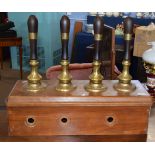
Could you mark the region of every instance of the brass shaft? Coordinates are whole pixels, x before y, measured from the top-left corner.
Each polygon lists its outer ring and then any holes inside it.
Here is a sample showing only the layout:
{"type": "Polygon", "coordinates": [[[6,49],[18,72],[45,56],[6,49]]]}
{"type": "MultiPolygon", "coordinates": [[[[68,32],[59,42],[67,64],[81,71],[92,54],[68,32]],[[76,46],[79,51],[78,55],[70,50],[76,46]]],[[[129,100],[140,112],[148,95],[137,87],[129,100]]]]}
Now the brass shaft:
{"type": "Polygon", "coordinates": [[[124,60],[122,63],[123,67],[123,71],[122,72],[118,77],[119,81],[122,83],[126,83],[126,84],[130,83],[130,82],[132,79],[132,77],[129,73],[129,68],[131,64],[128,60],[124,60]]]}
{"type": "Polygon", "coordinates": [[[131,83],[132,77],[129,72],[129,68],[131,63],[130,64],[129,60],[124,60],[122,63],[123,67],[123,71],[122,72],[118,77],[119,82],[114,85],[114,88],[118,91],[127,93],[130,92],[134,91],[136,87],[135,86],[135,85],[131,83]]]}
{"type": "Polygon", "coordinates": [[[72,83],[71,80],[72,82],[72,77],[69,72],[69,71],[68,67],[69,69],[69,64],[68,60],[62,60],[60,64],[61,64],[62,68],[62,70],[59,76],[58,77],[59,82],[57,86],[56,85],[56,90],[58,91],[65,92],[73,90],[75,87],[72,83]]]}
{"type": "Polygon", "coordinates": [[[103,77],[100,72],[100,68],[101,62],[97,61],[93,61],[93,69],[92,73],[89,77],[90,81],[89,82],[85,87],[85,89],[89,92],[101,92],[105,90],[106,88],[103,84],[102,82],[103,78],[103,77]]]}
{"type": "Polygon", "coordinates": [[[32,92],[36,92],[41,90],[47,86],[45,84],[41,82],[42,78],[42,77],[38,72],[38,68],[39,62],[36,60],[30,60],[31,72],[28,76],[27,78],[28,80],[28,85],[26,87],[27,90],[32,92]]]}

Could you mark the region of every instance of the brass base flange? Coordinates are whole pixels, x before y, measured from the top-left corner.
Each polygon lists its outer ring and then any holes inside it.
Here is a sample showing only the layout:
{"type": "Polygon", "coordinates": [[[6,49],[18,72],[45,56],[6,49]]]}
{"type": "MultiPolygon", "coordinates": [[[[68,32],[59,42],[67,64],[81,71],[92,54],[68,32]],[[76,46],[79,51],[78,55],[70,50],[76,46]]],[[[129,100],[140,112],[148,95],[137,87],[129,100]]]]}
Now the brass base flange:
{"type": "Polygon", "coordinates": [[[96,93],[101,92],[106,90],[106,88],[102,83],[100,84],[96,84],[90,83],[86,85],[85,88],[88,92],[92,92],[96,93]]]}
{"type": "Polygon", "coordinates": [[[56,87],[56,89],[57,91],[66,92],[70,91],[76,88],[76,86],[71,83],[69,84],[63,84],[59,83],[56,87]]]}
{"type": "Polygon", "coordinates": [[[57,86],[56,85],[56,89],[57,91],[66,92],[70,91],[76,88],[76,86],[72,84],[72,76],[70,75],[68,67],[69,67],[69,63],[68,60],[61,60],[60,65],[61,63],[62,69],[62,70],[59,76],[58,77],[59,82],[57,86]]]}
{"type": "Polygon", "coordinates": [[[114,84],[114,89],[120,92],[129,93],[135,90],[136,88],[136,86],[135,85],[131,83],[127,84],[121,83],[118,83],[114,84]]]}
{"type": "Polygon", "coordinates": [[[103,77],[100,72],[100,68],[101,62],[97,60],[94,60],[93,63],[93,69],[92,73],[89,77],[90,80],[88,84],[84,87],[86,90],[86,91],[91,92],[92,92],[96,93],[101,92],[106,90],[106,88],[103,84],[102,82],[103,78],[103,77]]]}
{"type": "Polygon", "coordinates": [[[24,88],[28,91],[32,92],[36,92],[44,90],[47,86],[47,84],[43,82],[39,83],[41,84],[36,83],[38,84],[34,84],[26,83],[24,86],[24,88]]]}
{"type": "Polygon", "coordinates": [[[33,92],[37,92],[43,90],[47,85],[40,80],[42,80],[42,76],[38,73],[38,69],[39,63],[37,60],[30,60],[31,72],[28,76],[27,79],[28,81],[26,85],[24,85],[24,88],[28,91],[33,92]]]}
{"type": "Polygon", "coordinates": [[[132,77],[129,73],[129,69],[130,65],[131,64],[129,60],[123,60],[122,65],[123,65],[123,69],[122,73],[118,76],[119,82],[115,84],[114,83],[114,87],[113,85],[114,89],[120,92],[127,93],[129,93],[135,90],[136,88],[136,86],[135,85],[131,83],[132,77]]]}

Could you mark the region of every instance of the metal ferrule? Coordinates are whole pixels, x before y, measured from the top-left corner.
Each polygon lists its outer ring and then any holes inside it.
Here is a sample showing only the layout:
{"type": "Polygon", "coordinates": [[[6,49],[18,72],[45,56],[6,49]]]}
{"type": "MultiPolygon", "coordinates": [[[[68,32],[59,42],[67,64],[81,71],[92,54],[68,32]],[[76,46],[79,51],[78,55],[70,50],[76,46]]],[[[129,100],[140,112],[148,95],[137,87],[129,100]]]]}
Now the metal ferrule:
{"type": "Polygon", "coordinates": [[[31,32],[30,34],[29,32],[29,38],[30,40],[34,40],[37,39],[37,33],[35,33],[31,32]]]}
{"type": "Polygon", "coordinates": [[[103,40],[103,35],[101,34],[94,34],[94,40],[99,41],[103,40]]]}
{"type": "Polygon", "coordinates": [[[124,34],[124,40],[128,41],[132,40],[132,34],[127,33],[129,34],[124,34]]]}
{"type": "Polygon", "coordinates": [[[69,33],[61,33],[61,39],[64,40],[68,40],[69,38],[69,33]]]}

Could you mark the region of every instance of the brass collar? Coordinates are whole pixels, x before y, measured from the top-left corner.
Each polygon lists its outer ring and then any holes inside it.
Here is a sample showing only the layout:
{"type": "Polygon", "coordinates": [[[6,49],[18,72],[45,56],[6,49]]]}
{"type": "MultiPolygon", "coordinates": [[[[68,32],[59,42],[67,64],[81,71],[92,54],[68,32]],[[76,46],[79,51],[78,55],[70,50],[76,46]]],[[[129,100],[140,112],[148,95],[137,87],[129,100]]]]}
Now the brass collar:
{"type": "Polygon", "coordinates": [[[29,32],[29,39],[33,40],[37,39],[37,33],[35,33],[31,32],[30,34],[29,32]]]}

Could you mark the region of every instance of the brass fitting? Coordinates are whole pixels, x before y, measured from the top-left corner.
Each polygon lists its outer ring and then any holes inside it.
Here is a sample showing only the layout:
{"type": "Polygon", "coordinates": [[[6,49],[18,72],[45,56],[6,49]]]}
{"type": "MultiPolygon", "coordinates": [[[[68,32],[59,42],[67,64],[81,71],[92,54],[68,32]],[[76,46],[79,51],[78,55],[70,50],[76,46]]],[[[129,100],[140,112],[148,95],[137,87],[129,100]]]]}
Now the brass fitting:
{"type": "Polygon", "coordinates": [[[71,83],[72,77],[69,73],[69,69],[68,71],[69,65],[69,64],[68,60],[61,60],[60,65],[61,63],[62,69],[62,70],[60,74],[59,76],[58,74],[58,78],[59,82],[57,86],[56,85],[56,89],[57,91],[66,92],[70,91],[76,88],[72,83],[72,81],[71,83]]]}
{"type": "Polygon", "coordinates": [[[103,77],[101,73],[100,74],[100,70],[101,62],[99,61],[94,60],[93,63],[93,69],[92,73],[89,77],[90,81],[85,87],[85,89],[89,92],[102,92],[102,91],[106,90],[106,88],[102,83],[103,77]]]}
{"type": "Polygon", "coordinates": [[[45,84],[41,82],[42,78],[42,77],[38,72],[38,68],[39,62],[36,60],[30,60],[31,72],[28,76],[27,79],[28,79],[28,83],[26,87],[27,88],[27,92],[28,91],[36,92],[41,90],[47,86],[45,84]]]}
{"type": "Polygon", "coordinates": [[[132,77],[129,73],[129,68],[131,64],[129,60],[124,60],[122,63],[123,67],[123,71],[122,72],[118,77],[119,82],[114,85],[114,88],[118,91],[124,92],[126,93],[134,91],[136,87],[135,86],[135,85],[131,83],[132,77]]]}

